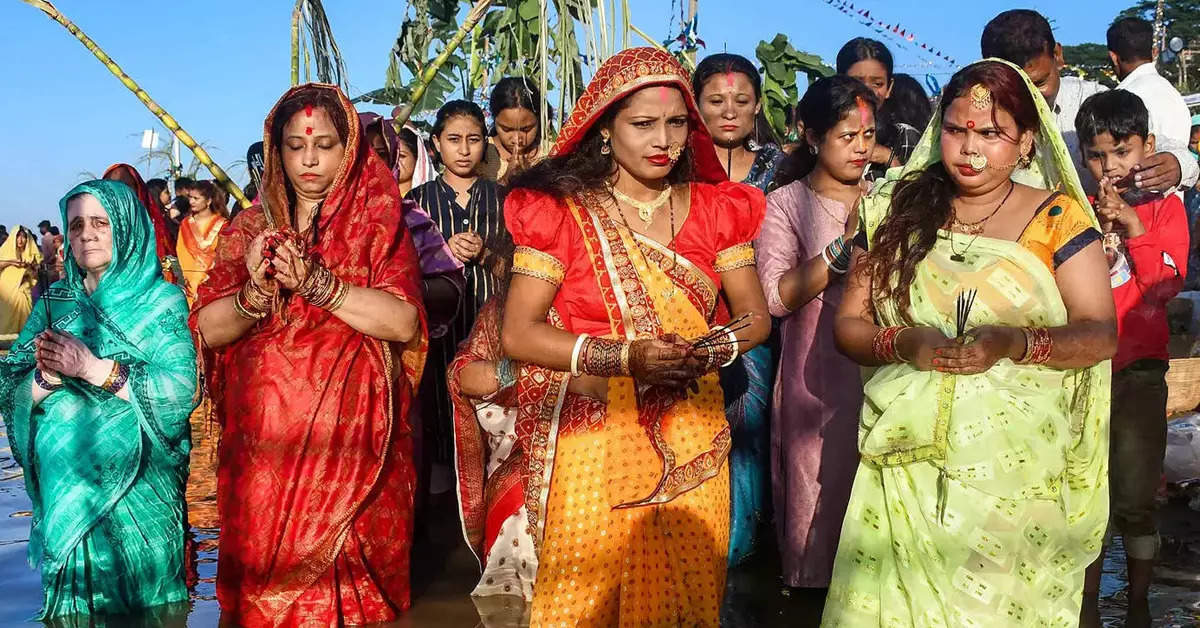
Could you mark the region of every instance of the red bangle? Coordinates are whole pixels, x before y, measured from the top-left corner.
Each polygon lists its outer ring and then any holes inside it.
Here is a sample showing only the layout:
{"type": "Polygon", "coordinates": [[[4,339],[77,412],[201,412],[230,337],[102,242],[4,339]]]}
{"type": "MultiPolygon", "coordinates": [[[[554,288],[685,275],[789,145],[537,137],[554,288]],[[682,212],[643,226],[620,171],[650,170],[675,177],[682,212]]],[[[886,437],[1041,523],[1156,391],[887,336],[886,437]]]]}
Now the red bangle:
{"type": "Polygon", "coordinates": [[[875,334],[873,341],[873,354],[876,360],[884,364],[899,363],[906,363],[909,361],[900,356],[896,346],[898,337],[901,332],[910,328],[903,326],[894,326],[890,327],[882,328],[875,334]]]}
{"type": "Polygon", "coordinates": [[[1049,361],[1053,348],[1053,339],[1048,329],[1044,328],[1025,327],[1021,328],[1026,338],[1026,346],[1025,355],[1016,363],[1021,364],[1034,364],[1038,365],[1045,364],[1049,361]]]}

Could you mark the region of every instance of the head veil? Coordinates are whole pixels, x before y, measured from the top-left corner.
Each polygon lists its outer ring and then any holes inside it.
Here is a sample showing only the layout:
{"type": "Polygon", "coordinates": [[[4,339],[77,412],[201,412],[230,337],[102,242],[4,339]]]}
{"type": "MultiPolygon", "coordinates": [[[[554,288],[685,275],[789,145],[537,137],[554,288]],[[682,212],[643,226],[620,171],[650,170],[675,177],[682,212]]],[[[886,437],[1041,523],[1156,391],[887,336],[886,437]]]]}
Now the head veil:
{"type": "Polygon", "coordinates": [[[714,144],[700,113],[691,89],[691,75],[671,54],[654,48],[643,47],[626,49],[612,56],[601,65],[578,100],[570,117],[564,125],[551,151],[551,157],[562,156],[574,150],[610,107],[640,89],[652,86],[670,86],[678,89],[687,107],[690,127],[687,148],[692,156],[696,180],[708,183],[726,181],[728,177],[718,159],[714,144]]]}
{"type": "Polygon", "coordinates": [[[104,173],[101,179],[119,181],[132,188],[136,196],[148,213],[152,222],[157,255],[161,259],[175,254],[175,243],[171,241],[167,227],[164,211],[157,199],[152,197],[148,187],[134,166],[122,163],[112,164],[104,173]]]}
{"type": "MultiPolygon", "coordinates": [[[[1081,183],[1072,158],[1055,121],[1055,116],[1040,92],[1021,68],[1002,59],[990,58],[975,63],[994,62],[1004,64],[1018,72],[1036,105],[1040,121],[1034,137],[1035,155],[1029,167],[1015,169],[1011,178],[1015,182],[1043,189],[1061,191],[1086,208],[1091,207],[1081,183]]],[[[940,147],[944,109],[949,103],[942,99],[922,137],[905,166],[889,170],[885,182],[863,201],[862,222],[868,238],[873,238],[875,231],[887,214],[890,207],[891,197],[897,182],[908,175],[924,170],[942,159],[940,147]]],[[[1093,221],[1098,229],[1098,223],[1092,213],[1093,221]]]]}

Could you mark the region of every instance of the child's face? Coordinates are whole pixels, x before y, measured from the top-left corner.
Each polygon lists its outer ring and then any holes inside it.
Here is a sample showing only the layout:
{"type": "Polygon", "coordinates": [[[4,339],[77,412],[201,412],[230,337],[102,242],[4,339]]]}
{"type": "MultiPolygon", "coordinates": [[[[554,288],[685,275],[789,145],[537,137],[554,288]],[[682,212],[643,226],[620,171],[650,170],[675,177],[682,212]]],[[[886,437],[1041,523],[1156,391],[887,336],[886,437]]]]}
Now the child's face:
{"type": "Polygon", "coordinates": [[[1107,177],[1113,181],[1117,192],[1125,192],[1133,182],[1128,178],[1134,166],[1142,161],[1144,157],[1154,153],[1154,135],[1144,138],[1134,135],[1116,141],[1108,131],[1097,135],[1090,144],[1082,147],[1085,162],[1089,171],[1098,182],[1107,177]]]}

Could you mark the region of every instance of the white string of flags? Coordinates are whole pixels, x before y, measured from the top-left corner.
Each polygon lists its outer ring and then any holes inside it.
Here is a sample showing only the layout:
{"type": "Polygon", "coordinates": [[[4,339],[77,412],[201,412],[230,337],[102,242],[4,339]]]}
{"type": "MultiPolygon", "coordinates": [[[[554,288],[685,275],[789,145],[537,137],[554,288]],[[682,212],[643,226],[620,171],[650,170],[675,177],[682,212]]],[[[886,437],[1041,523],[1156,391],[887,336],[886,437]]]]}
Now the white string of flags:
{"type": "Polygon", "coordinates": [[[870,14],[872,10],[856,7],[854,3],[847,0],[824,0],[828,5],[863,25],[888,38],[909,46],[921,53],[933,56],[950,65],[957,65],[956,59],[923,41],[919,40],[914,32],[898,23],[890,24],[870,14]]]}

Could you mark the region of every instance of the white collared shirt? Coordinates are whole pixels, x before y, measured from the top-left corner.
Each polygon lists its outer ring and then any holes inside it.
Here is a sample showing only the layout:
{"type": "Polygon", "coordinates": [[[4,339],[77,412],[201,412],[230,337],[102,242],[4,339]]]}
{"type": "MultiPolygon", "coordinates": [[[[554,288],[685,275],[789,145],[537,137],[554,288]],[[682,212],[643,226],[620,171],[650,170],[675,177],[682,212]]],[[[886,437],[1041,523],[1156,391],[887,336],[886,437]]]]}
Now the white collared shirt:
{"type": "MultiPolygon", "coordinates": [[[[1187,141],[1190,136],[1190,114],[1179,92],[1155,70],[1153,64],[1147,63],[1131,72],[1117,88],[1133,92],[1141,98],[1149,111],[1150,131],[1156,138],[1156,151],[1172,153],[1179,162],[1182,176],[1179,189],[1186,189],[1194,185],[1200,176],[1200,164],[1187,148],[1187,141]]],[[[1102,84],[1073,76],[1063,76],[1055,105],[1056,121],[1074,161],[1085,191],[1090,194],[1096,194],[1097,185],[1087,168],[1083,157],[1075,127],[1075,120],[1083,101],[1092,95],[1107,90],[1102,84]]]]}
{"type": "Polygon", "coordinates": [[[1173,153],[1180,162],[1182,177],[1180,189],[1192,188],[1200,177],[1200,164],[1187,148],[1190,137],[1191,115],[1182,96],[1172,84],[1158,73],[1153,63],[1148,62],[1134,69],[1117,87],[1131,92],[1139,96],[1149,111],[1150,132],[1155,135],[1157,151],[1173,153]]]}

